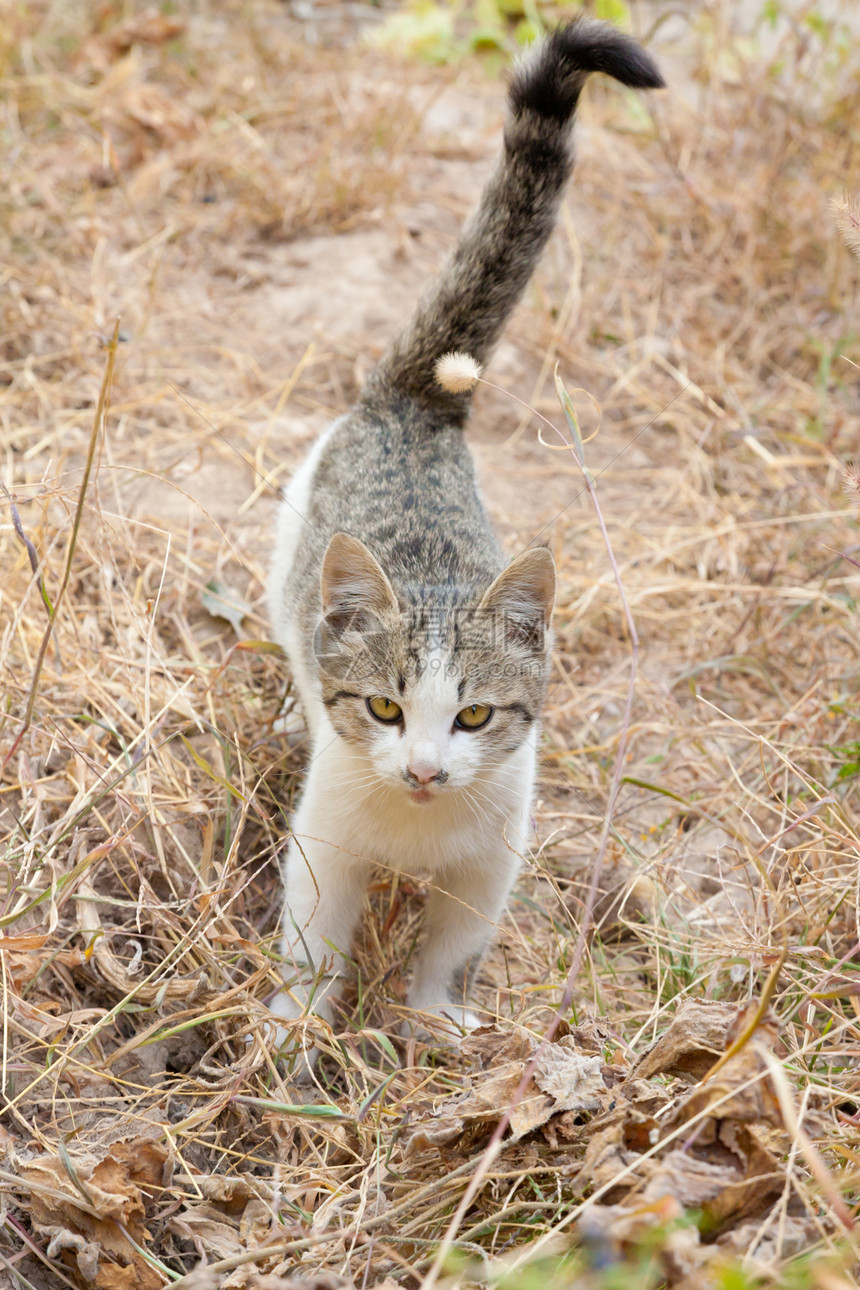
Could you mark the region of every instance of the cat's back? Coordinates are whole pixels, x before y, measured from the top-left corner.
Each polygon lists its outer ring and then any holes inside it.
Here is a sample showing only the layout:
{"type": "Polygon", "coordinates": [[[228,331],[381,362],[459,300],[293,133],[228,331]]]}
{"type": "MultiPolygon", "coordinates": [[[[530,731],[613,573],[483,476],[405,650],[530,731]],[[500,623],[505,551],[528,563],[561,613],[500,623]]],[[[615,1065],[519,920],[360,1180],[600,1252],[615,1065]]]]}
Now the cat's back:
{"type": "Polygon", "coordinates": [[[302,544],[303,554],[321,561],[325,546],[335,532],[348,532],[361,539],[383,565],[395,586],[406,583],[440,587],[454,582],[477,585],[496,575],[504,562],[478,492],[473,460],[460,427],[442,425],[415,400],[405,397],[385,407],[359,405],[327,431],[312,467],[312,478],[307,481],[304,512],[308,523],[302,544]]]}

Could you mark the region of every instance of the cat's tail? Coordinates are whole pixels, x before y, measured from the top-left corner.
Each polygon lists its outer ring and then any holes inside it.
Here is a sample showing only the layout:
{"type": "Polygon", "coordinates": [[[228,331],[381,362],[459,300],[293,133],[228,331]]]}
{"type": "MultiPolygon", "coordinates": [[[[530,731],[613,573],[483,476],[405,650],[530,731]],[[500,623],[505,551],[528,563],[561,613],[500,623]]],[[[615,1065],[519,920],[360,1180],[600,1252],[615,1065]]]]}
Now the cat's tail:
{"type": "Polygon", "coordinates": [[[446,393],[434,379],[434,363],[448,351],[466,352],[483,366],[529,279],[554,226],[563,191],[573,167],[572,122],[583,85],[591,72],[602,72],[633,88],[656,88],[665,84],[655,63],[633,39],[602,22],[582,18],[556,30],[536,46],[517,67],[510,86],[502,157],[448,262],[402,334],[393,342],[369,377],[362,402],[385,405],[403,396],[420,401],[449,423],[466,419],[470,395],[446,393]]]}

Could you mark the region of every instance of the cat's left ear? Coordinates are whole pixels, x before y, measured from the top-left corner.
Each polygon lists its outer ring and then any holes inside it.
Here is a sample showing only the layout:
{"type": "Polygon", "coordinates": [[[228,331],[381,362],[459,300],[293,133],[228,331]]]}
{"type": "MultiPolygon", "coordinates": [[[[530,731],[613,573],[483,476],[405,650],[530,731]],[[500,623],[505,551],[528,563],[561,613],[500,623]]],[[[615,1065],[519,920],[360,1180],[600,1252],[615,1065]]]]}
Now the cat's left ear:
{"type": "Polygon", "coordinates": [[[321,575],[321,591],[323,611],[327,615],[366,611],[379,614],[398,609],[397,599],[389,581],[375,557],[360,540],[345,533],[336,533],[331,539],[324,556],[321,575]]]}
{"type": "Polygon", "coordinates": [[[552,556],[546,548],[540,547],[527,550],[516,557],[495,580],[483,596],[480,609],[498,614],[509,635],[525,644],[542,645],[545,631],[550,622],[556,591],[556,571],[552,556]]]}

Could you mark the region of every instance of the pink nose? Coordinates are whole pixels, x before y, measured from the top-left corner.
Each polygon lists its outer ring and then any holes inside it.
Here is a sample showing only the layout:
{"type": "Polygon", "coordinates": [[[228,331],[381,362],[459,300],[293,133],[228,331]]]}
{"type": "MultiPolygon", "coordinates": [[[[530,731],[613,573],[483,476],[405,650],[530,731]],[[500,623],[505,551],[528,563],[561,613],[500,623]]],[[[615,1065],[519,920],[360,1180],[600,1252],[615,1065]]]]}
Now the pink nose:
{"type": "Polygon", "coordinates": [[[415,762],[407,766],[408,774],[421,784],[425,785],[436,779],[439,774],[439,768],[431,764],[422,762],[415,762]]]}

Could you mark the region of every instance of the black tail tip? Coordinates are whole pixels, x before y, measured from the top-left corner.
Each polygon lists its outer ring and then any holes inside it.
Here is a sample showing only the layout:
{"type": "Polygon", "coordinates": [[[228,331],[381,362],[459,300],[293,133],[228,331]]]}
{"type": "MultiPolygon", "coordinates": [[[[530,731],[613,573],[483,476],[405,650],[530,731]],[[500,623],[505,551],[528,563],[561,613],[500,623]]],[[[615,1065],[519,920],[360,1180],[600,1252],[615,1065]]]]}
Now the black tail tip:
{"type": "Polygon", "coordinates": [[[532,109],[541,115],[565,120],[572,114],[585,79],[591,72],[601,72],[632,88],[663,88],[665,82],[653,58],[631,37],[604,22],[578,17],[572,22],[556,29],[539,44],[535,52],[520,66],[511,85],[510,98],[514,110],[532,109]]]}
{"type": "Polygon", "coordinates": [[[543,51],[548,58],[559,64],[569,74],[578,71],[585,73],[602,72],[632,88],[663,88],[665,83],[656,63],[635,39],[604,22],[580,18],[567,25],[554,30],[547,39],[543,51]]]}

